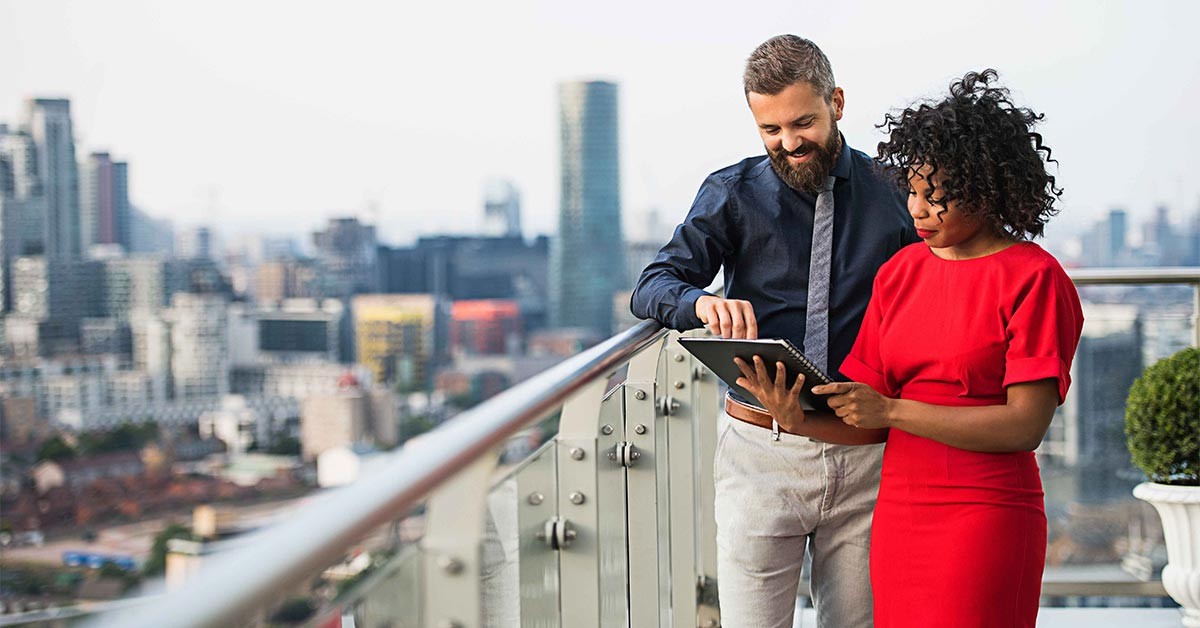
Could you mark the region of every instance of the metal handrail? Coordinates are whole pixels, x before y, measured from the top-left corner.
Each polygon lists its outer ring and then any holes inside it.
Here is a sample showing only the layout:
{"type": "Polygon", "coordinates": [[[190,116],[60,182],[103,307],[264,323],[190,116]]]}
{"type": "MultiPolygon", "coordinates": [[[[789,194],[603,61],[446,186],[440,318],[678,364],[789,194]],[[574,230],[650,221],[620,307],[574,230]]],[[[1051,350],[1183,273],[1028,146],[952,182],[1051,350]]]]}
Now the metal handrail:
{"type": "Polygon", "coordinates": [[[419,500],[514,433],[547,414],[592,381],[610,373],[664,333],[662,326],[655,321],[645,321],[460,415],[422,437],[420,444],[399,450],[372,476],[330,493],[300,508],[282,523],[251,534],[241,551],[217,555],[184,587],[124,612],[98,616],[89,626],[228,626],[249,615],[266,601],[287,592],[313,574],[337,561],[353,544],[415,505],[419,500]]]}
{"type": "Polygon", "coordinates": [[[1175,284],[1200,284],[1200,267],[1187,267],[1106,268],[1075,268],[1067,269],[1067,274],[1077,286],[1090,285],[1175,284]]]}
{"type": "Polygon", "coordinates": [[[1193,346],[1200,346],[1200,267],[1192,266],[1188,267],[1104,268],[1075,268],[1067,270],[1068,275],[1076,286],[1170,284],[1184,284],[1193,286],[1193,346]]]}

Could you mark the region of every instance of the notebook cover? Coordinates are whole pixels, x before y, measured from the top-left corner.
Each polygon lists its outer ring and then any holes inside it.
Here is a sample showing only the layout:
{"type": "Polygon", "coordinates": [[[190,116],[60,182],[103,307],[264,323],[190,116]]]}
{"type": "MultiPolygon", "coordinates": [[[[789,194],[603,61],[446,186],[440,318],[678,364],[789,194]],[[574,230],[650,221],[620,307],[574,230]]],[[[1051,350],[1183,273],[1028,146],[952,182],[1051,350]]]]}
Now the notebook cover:
{"type": "Polygon", "coordinates": [[[745,389],[734,382],[743,375],[734,362],[734,357],[739,357],[753,365],[753,355],[759,355],[766,364],[768,374],[773,378],[776,362],[783,362],[787,373],[786,382],[789,387],[793,385],[798,373],[805,373],[805,379],[801,399],[807,403],[805,407],[827,412],[831,411],[823,396],[814,394],[811,389],[815,386],[835,381],[821,370],[817,369],[807,357],[787,339],[760,339],[754,340],[714,338],[679,338],[680,344],[702,362],[741,397],[762,409],[764,405],[745,389]]]}

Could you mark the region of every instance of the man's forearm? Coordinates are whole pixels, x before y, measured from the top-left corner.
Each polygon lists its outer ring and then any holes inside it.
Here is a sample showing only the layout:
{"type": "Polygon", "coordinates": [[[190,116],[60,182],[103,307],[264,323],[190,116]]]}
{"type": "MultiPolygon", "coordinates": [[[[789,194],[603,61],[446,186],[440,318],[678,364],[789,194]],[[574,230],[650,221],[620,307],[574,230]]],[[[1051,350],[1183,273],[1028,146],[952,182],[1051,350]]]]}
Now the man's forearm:
{"type": "Polygon", "coordinates": [[[639,282],[633,293],[631,301],[631,311],[637,318],[653,318],[669,328],[684,331],[704,326],[695,315],[695,302],[698,297],[704,294],[703,290],[687,283],[665,272],[648,269],[639,282]]]}

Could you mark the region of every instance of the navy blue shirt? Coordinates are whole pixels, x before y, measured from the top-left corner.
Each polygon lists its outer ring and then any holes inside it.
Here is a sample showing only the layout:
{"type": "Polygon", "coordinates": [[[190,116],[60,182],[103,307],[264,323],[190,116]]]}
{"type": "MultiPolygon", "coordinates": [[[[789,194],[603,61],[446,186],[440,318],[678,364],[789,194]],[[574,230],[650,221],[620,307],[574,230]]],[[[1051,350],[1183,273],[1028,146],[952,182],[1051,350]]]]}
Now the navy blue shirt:
{"type": "MultiPolygon", "coordinates": [[[[767,156],[753,157],[711,174],[702,185],[689,214],[651,264],[642,273],[632,296],[631,311],[639,318],[654,318],[671,329],[686,330],[704,326],[695,313],[695,303],[723,266],[726,298],[750,301],[754,309],[760,338],[786,338],[802,348],[806,322],[808,276],[816,196],[792,189],[777,176],[767,156]]],[[[830,297],[828,362],[830,375],[843,380],[837,370],[853,345],[871,295],[872,283],[878,268],[898,250],[918,240],[906,206],[906,198],[892,181],[885,179],[869,156],[849,148],[844,142],[832,173],[836,178],[830,297]]]]}

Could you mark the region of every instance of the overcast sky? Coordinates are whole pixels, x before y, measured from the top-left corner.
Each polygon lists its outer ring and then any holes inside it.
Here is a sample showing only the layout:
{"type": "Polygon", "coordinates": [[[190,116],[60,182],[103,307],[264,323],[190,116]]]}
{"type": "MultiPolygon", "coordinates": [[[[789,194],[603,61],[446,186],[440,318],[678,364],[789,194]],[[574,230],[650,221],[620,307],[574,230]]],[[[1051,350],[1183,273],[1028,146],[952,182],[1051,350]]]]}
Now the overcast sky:
{"type": "Polygon", "coordinates": [[[405,242],[420,234],[473,231],[482,221],[482,186],[489,177],[510,177],[521,190],[526,234],[553,232],[558,206],[557,81],[600,77],[620,83],[623,211],[627,234],[640,235],[650,207],[672,224],[682,218],[705,174],[762,150],[741,92],[740,75],[747,53],[768,37],[789,31],[812,39],[827,52],[847,99],[842,129],[851,145],[871,153],[880,136],[874,128],[886,110],[941,93],[952,79],[971,69],[997,68],[1020,102],[1048,114],[1042,131],[1061,163],[1059,176],[1067,191],[1058,231],[1080,229],[1112,207],[1125,207],[1138,218],[1165,202],[1179,219],[1200,209],[1197,145],[1200,135],[1200,3],[1192,0],[1119,2],[910,2],[673,2],[612,0],[588,3],[512,0],[480,2],[204,2],[0,0],[0,122],[16,123],[24,97],[70,97],[79,152],[107,150],[130,163],[131,199],[152,215],[170,217],[179,225],[214,224],[228,237],[251,232],[302,236],[331,216],[376,218],[386,241],[405,242]]]}

